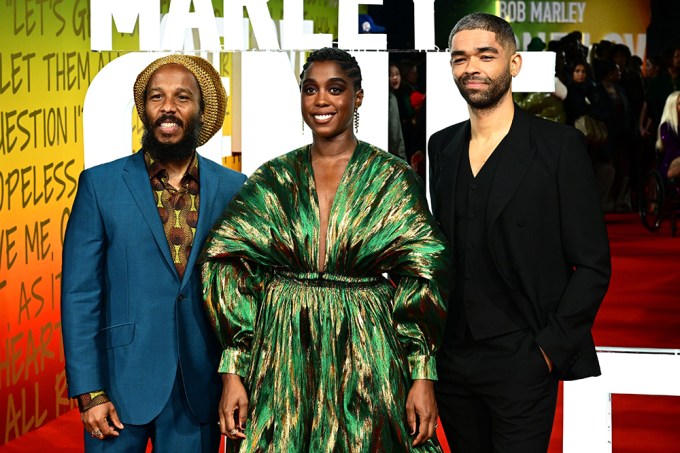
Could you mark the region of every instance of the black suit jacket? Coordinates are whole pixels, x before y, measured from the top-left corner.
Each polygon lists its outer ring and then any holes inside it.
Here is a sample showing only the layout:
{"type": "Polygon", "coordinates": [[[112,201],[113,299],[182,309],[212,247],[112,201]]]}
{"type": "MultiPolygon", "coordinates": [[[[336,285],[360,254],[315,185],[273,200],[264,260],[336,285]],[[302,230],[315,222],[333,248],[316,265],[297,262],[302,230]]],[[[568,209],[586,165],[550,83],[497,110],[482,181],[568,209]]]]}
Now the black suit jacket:
{"type": "MultiPolygon", "coordinates": [[[[510,132],[494,152],[500,153],[498,164],[487,207],[487,246],[507,290],[508,300],[518,308],[535,334],[536,341],[552,360],[558,376],[563,379],[577,379],[601,374],[591,333],[596,314],[608,287],[611,270],[608,240],[591,162],[587,154],[585,139],[576,129],[529,115],[516,106],[510,132]]],[[[454,244],[454,193],[460,157],[469,138],[470,124],[469,120],[436,132],[429,140],[430,190],[433,213],[450,243],[454,244]]]]}

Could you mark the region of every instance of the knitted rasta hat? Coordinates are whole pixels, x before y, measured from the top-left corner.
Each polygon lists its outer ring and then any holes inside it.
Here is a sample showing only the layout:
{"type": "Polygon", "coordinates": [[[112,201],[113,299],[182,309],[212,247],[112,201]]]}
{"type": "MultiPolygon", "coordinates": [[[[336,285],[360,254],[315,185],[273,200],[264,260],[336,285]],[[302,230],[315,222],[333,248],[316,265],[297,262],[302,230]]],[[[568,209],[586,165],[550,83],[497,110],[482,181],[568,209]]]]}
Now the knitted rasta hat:
{"type": "Polygon", "coordinates": [[[143,123],[146,123],[145,105],[147,85],[154,72],[162,66],[168,64],[178,64],[189,70],[195,77],[200,87],[203,111],[203,124],[198,139],[198,146],[205,144],[221,127],[225,117],[227,101],[226,93],[219,74],[209,62],[201,57],[178,54],[174,54],[157,59],[150,64],[138,75],[133,88],[134,100],[138,114],[143,123]]]}

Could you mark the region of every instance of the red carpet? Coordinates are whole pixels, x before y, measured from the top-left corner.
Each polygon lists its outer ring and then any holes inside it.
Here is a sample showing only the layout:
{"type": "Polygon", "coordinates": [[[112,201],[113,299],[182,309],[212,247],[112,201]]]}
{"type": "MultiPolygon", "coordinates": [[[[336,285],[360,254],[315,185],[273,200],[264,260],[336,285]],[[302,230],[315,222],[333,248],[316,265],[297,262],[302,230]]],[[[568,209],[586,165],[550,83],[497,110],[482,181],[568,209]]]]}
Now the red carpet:
{"type": "MultiPolygon", "coordinates": [[[[668,222],[663,224],[660,232],[650,233],[644,230],[637,216],[632,214],[615,214],[607,217],[612,254],[613,274],[610,289],[597,318],[594,329],[595,343],[600,346],[663,348],[680,348],[680,237],[672,239],[668,222]]],[[[680,397],[672,397],[637,395],[613,395],[613,453],[659,453],[680,452],[680,397]]],[[[0,447],[0,453],[33,452],[69,453],[82,451],[82,430],[77,409],[18,439],[0,447]]],[[[562,453],[562,417],[560,400],[549,453],[562,453]]]]}

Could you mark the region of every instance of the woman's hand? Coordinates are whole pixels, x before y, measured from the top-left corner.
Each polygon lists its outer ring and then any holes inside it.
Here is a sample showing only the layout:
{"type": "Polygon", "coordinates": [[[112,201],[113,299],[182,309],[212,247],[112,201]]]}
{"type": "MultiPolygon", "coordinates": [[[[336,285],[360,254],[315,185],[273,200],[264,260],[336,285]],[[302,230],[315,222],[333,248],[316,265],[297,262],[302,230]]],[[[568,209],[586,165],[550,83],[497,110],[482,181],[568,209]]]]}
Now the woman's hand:
{"type": "Polygon", "coordinates": [[[411,445],[415,446],[421,445],[429,439],[435,436],[437,427],[438,411],[433,388],[433,381],[422,379],[414,381],[407,397],[406,408],[407,421],[412,435],[419,433],[411,445]]]}
{"type": "Polygon", "coordinates": [[[245,425],[247,417],[248,407],[248,397],[240,377],[235,374],[222,374],[222,378],[223,388],[219,406],[220,428],[222,434],[233,440],[245,439],[245,425]]]}

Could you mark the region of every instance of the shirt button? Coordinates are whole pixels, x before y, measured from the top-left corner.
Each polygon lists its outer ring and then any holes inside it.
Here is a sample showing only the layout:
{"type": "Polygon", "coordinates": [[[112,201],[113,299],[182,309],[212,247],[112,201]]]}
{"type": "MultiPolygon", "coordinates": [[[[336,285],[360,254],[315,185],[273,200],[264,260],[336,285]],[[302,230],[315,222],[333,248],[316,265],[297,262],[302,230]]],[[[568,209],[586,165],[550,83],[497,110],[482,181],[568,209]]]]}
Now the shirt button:
{"type": "Polygon", "coordinates": [[[471,251],[474,247],[474,245],[472,244],[467,244],[466,246],[466,250],[469,251],[471,251]]]}
{"type": "Polygon", "coordinates": [[[468,218],[469,220],[473,220],[475,218],[475,214],[474,213],[470,213],[469,215],[468,213],[468,218]]]}
{"type": "Polygon", "coordinates": [[[466,272],[465,274],[465,278],[468,280],[470,280],[472,277],[472,273],[470,272],[466,272]]]}
{"type": "Polygon", "coordinates": [[[477,190],[478,188],[478,184],[476,183],[471,183],[470,185],[470,189],[473,190],[477,190]]]}

